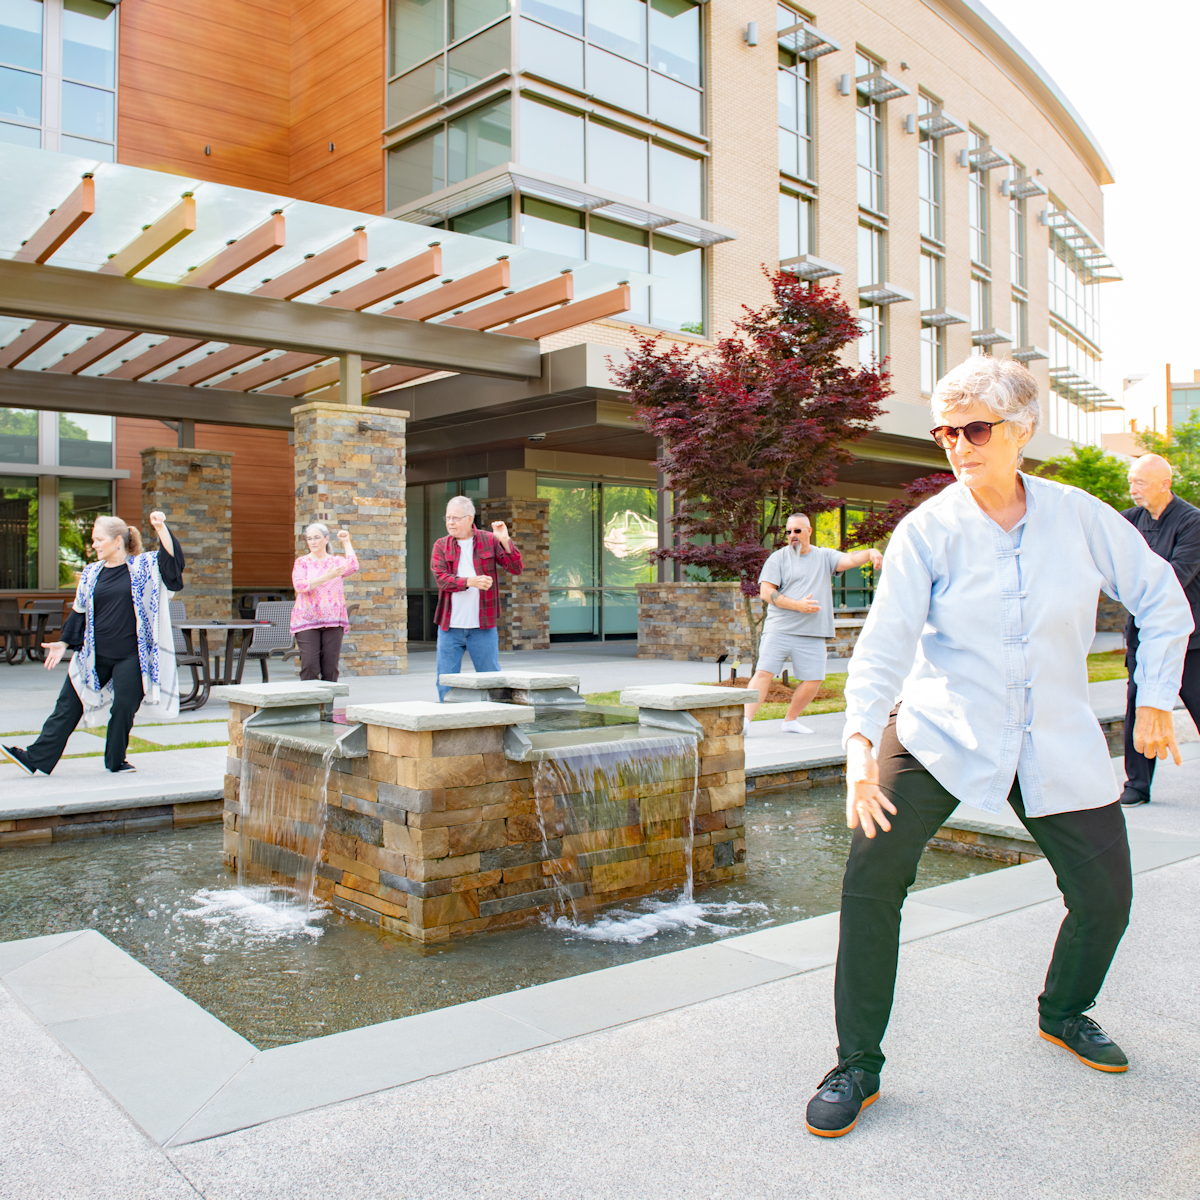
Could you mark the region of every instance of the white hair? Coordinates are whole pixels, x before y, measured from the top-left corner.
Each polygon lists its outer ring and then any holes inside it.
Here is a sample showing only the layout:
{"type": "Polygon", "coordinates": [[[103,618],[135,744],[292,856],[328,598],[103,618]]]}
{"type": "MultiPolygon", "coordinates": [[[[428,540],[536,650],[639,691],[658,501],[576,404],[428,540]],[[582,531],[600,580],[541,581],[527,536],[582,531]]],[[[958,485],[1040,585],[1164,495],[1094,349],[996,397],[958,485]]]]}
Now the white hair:
{"type": "Polygon", "coordinates": [[[1024,364],[982,355],[969,358],[939,379],[931,398],[930,406],[936,420],[940,412],[965,410],[976,403],[983,403],[997,416],[1032,435],[1040,425],[1041,415],[1036,379],[1024,364]]]}
{"type": "Polygon", "coordinates": [[[314,530],[321,534],[328,541],[331,536],[329,528],[326,524],[319,522],[315,522],[305,526],[304,533],[305,539],[314,530]]]}
{"type": "Polygon", "coordinates": [[[476,513],[476,508],[474,502],[468,497],[464,495],[459,495],[450,499],[447,504],[446,509],[448,513],[453,509],[460,513],[474,517],[476,513]]]}

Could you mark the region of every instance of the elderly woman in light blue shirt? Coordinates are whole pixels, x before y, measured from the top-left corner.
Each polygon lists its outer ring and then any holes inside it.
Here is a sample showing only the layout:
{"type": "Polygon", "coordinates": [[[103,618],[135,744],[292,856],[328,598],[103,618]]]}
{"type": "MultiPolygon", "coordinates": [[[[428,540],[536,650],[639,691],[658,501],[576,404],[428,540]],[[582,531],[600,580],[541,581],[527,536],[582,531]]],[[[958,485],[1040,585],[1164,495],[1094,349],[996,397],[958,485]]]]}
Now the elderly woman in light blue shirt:
{"type": "Polygon", "coordinates": [[[1133,613],[1139,628],[1137,749],[1150,757],[1177,756],[1171,716],[1193,618],[1177,577],[1118,512],[1083,491],[1021,473],[1021,451],[1040,423],[1036,381],[1017,363],[975,356],[942,378],[933,396],[934,438],[946,452],[957,481],[901,520],[886,550],[880,587],[851,662],[846,690],[847,820],[854,833],[843,889],[835,995],[839,1060],[807,1107],[807,1128],[819,1136],[839,1136],[852,1130],[862,1108],[876,1100],[884,1057],[880,1045],[890,1016],[898,955],[900,910],[926,843],[961,801],[998,813],[1009,803],[1052,865],[1067,908],[1039,1003],[1039,1034],[1099,1071],[1121,1072],[1129,1065],[1123,1052],[1085,1012],[1092,1007],[1128,920],[1132,888],[1128,843],[1106,739],[1089,704],[1087,664],[1101,589],[1133,613]]]}

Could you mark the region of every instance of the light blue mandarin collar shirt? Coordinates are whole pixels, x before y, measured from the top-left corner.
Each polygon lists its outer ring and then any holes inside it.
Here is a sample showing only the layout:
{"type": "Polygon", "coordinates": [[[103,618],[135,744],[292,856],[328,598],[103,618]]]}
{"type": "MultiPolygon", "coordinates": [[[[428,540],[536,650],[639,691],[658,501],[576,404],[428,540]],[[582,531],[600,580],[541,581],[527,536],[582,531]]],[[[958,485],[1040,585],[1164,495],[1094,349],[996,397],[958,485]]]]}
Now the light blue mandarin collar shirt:
{"type": "Polygon", "coordinates": [[[1186,597],[1170,565],[1151,550],[1139,532],[1115,510],[1082,490],[1023,474],[1027,513],[1009,533],[983,513],[964,484],[955,483],[902,519],[887,546],[879,589],[849,666],[843,743],[860,732],[877,748],[891,711],[901,699],[896,731],[902,745],[958,800],[994,812],[1003,811],[1015,774],[1028,815],[1034,817],[1104,806],[1116,800],[1118,791],[1106,740],[1089,702],[1086,657],[1094,636],[1098,597],[1101,588],[1134,614],[1140,637],[1135,676],[1140,706],[1173,709],[1193,620],[1186,597]]]}

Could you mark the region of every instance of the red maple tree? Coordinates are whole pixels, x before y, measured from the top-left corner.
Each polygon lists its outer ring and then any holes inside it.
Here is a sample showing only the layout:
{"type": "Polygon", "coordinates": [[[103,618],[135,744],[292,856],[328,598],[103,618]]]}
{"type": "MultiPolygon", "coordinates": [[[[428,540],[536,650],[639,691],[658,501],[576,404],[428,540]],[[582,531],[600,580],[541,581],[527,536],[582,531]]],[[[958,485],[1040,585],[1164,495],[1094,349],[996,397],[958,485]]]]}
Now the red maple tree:
{"type": "Polygon", "coordinates": [[[920,503],[923,499],[936,494],[955,481],[955,475],[948,473],[939,472],[913,480],[904,490],[904,496],[891,500],[885,508],[871,512],[848,533],[845,546],[873,546],[889,537],[903,517],[920,503]]]}
{"type": "Polygon", "coordinates": [[[664,346],[656,338],[642,337],[626,363],[613,366],[618,382],[627,391],[641,425],[664,447],[658,463],[676,497],[674,518],[675,546],[654,551],[653,557],[705,568],[714,580],[739,581],[757,654],[757,626],[750,600],[758,595],[758,574],[768,554],[782,543],[785,520],[794,512],[815,514],[839,503],[824,493],[836,482],[838,464],[854,461],[848,446],[869,433],[890,390],[887,366],[847,366],[840,353],[861,335],[855,315],[836,292],[780,272],[769,277],[774,300],[735,323],[737,335],[720,339],[714,352],[699,356],[677,343],[664,346]]]}

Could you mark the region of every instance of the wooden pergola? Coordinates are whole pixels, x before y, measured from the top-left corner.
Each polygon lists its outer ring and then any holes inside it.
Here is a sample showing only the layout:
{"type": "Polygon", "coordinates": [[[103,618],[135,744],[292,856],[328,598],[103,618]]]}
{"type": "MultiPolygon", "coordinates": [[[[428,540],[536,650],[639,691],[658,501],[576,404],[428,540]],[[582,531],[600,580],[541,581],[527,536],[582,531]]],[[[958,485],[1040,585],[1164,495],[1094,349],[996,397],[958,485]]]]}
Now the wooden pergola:
{"type": "Polygon", "coordinates": [[[27,323],[0,350],[0,405],[179,421],[181,444],[196,422],[290,429],[292,407],[316,398],[403,408],[403,384],[448,371],[505,380],[535,380],[541,373],[540,338],[629,309],[629,284],[609,278],[590,294],[576,300],[577,271],[584,269],[594,290],[597,269],[582,263],[563,268],[555,257],[453,233],[381,263],[372,243],[400,225],[409,243],[439,231],[313,205],[303,206],[305,254],[288,247],[289,207],[279,208],[279,198],[204,183],[160,206],[136,235],[110,247],[100,235],[101,262],[89,269],[65,265],[81,232],[105,225],[105,181],[114,172],[172,178],[113,165],[88,173],[37,222],[10,214],[2,230],[22,243],[9,258],[0,259],[0,314],[27,323]],[[245,227],[202,262],[174,278],[164,278],[160,263],[175,246],[204,229],[204,209],[196,201],[202,188],[235,194],[245,227]],[[455,277],[442,277],[448,252],[489,261],[455,277]],[[248,287],[245,272],[259,265],[271,275],[248,287]],[[56,359],[46,353],[55,346],[67,347],[56,359]]]}

